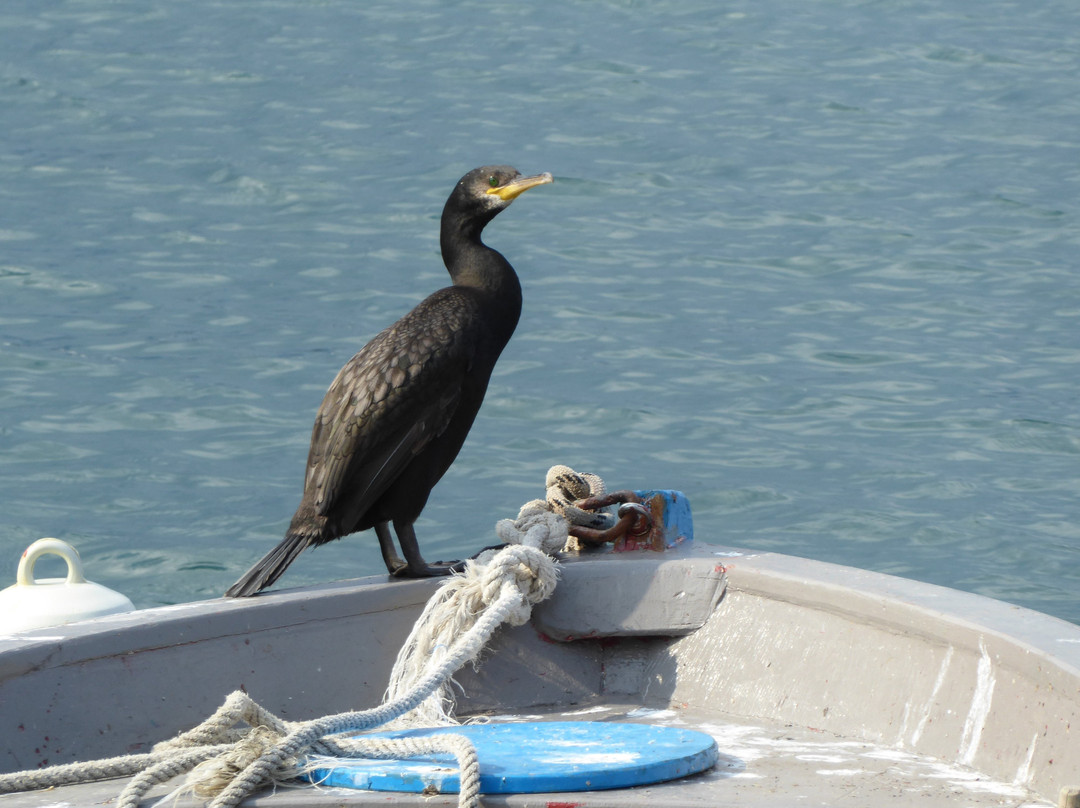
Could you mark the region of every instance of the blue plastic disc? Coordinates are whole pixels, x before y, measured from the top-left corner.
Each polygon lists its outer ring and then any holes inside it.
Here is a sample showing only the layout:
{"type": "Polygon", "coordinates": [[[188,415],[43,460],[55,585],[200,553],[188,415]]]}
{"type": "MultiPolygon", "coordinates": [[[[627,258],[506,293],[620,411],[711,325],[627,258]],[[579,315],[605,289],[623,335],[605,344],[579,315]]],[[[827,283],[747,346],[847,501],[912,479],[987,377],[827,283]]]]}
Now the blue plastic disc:
{"type": "MultiPolygon", "coordinates": [[[[421,737],[448,733],[466,735],[476,747],[480,768],[480,789],[482,793],[532,793],[610,789],[660,782],[711,769],[719,757],[713,737],[694,730],[640,724],[593,722],[539,722],[466,725],[371,734],[380,737],[421,737]]],[[[308,778],[321,785],[380,791],[457,793],[460,789],[457,762],[451,754],[396,760],[317,758],[309,761],[319,767],[308,778]]]]}

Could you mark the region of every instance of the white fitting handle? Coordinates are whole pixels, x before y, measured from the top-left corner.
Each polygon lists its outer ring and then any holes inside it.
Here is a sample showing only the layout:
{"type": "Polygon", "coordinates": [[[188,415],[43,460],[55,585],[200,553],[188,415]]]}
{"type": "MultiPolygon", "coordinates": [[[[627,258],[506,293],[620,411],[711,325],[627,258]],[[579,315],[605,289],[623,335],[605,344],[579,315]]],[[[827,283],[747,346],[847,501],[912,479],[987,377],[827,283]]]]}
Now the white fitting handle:
{"type": "Polygon", "coordinates": [[[33,586],[38,584],[33,577],[33,568],[37,561],[44,555],[56,555],[62,557],[67,564],[66,584],[77,584],[86,583],[80,556],[74,547],[65,542],[55,538],[43,538],[34,542],[24,553],[19,564],[17,574],[17,584],[21,586],[33,586]]]}

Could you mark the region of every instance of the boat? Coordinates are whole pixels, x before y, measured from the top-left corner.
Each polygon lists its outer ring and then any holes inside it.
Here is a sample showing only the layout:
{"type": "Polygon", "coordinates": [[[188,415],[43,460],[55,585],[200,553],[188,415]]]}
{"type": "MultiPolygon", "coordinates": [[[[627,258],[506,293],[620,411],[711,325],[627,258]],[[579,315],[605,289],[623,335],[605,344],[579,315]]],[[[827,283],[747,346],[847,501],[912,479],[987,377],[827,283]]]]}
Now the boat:
{"type": "MultiPolygon", "coordinates": [[[[716,742],[708,770],[667,782],[599,790],[484,795],[484,806],[827,806],[953,806],[1075,805],[1080,784],[1080,626],[990,598],[872,572],[773,553],[704,544],[701,540],[662,552],[600,550],[562,559],[558,586],[523,625],[500,627],[477,663],[456,673],[457,715],[491,724],[563,722],[681,728],[706,734],[716,742]]],[[[13,772],[146,751],[156,743],[190,729],[215,711],[230,692],[242,690],[283,720],[297,721],[380,705],[398,648],[442,581],[398,580],[377,576],[234,599],[216,599],[117,614],[0,637],[0,771],[13,772]]],[[[456,806],[457,793],[361,791],[324,784],[261,789],[243,803],[268,808],[387,805],[456,806]]],[[[103,781],[0,795],[0,808],[108,806],[115,802],[123,782],[103,781]]],[[[165,784],[148,795],[145,805],[170,792],[165,784]]],[[[202,803],[188,794],[175,799],[182,806],[202,803]]]]}

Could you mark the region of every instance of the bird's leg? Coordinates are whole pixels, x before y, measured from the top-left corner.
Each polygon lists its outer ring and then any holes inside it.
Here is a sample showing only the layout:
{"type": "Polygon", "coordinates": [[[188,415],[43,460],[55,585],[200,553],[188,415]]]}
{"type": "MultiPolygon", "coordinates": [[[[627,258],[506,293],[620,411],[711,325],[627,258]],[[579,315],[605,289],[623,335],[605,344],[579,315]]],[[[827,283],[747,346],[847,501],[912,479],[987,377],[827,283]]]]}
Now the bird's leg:
{"type": "Polygon", "coordinates": [[[425,561],[420,552],[414,529],[411,523],[398,520],[394,520],[393,526],[398,538],[398,542],[407,561],[406,565],[394,574],[400,577],[431,577],[447,575],[456,571],[461,571],[464,567],[464,562],[437,562],[431,565],[425,561]]]}
{"type": "Polygon", "coordinates": [[[389,522],[380,522],[375,524],[374,528],[379,541],[381,552],[388,571],[390,575],[399,575],[407,565],[399,556],[390,530],[389,522]]]}

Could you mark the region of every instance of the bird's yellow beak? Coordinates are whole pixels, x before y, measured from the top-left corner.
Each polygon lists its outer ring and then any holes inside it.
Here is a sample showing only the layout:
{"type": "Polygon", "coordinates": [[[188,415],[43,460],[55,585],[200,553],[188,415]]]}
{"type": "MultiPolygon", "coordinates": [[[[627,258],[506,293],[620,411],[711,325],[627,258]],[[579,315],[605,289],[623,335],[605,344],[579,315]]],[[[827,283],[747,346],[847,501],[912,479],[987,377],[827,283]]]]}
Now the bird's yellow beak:
{"type": "Polygon", "coordinates": [[[553,176],[546,172],[541,174],[525,177],[519,177],[503,185],[487,189],[485,193],[497,195],[505,201],[511,201],[525,191],[535,186],[553,182],[553,176]]]}

